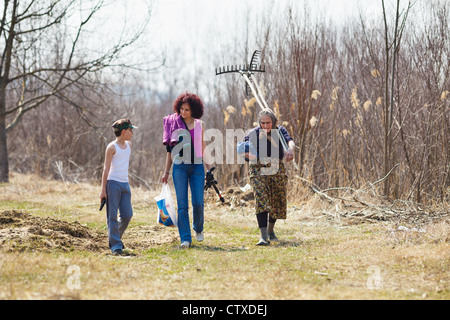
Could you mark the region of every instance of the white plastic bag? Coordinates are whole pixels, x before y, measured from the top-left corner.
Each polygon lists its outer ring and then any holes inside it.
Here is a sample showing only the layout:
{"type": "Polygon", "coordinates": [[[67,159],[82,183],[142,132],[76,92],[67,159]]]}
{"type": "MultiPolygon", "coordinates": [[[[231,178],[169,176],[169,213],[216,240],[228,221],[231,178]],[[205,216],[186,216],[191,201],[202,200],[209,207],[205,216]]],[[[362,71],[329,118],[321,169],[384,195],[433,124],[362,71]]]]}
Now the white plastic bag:
{"type": "Polygon", "coordinates": [[[156,200],[158,208],[157,217],[157,223],[166,226],[170,226],[177,227],[177,216],[173,200],[169,186],[167,183],[163,183],[160,195],[154,198],[156,200]]]}

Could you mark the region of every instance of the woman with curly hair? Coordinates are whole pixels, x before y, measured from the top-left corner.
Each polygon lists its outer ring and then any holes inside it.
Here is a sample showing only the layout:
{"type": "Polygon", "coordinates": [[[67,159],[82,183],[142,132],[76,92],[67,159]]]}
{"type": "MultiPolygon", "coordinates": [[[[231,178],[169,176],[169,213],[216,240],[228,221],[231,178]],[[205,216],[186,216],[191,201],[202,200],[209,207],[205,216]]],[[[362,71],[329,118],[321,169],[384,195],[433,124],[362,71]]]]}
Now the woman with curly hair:
{"type": "Polygon", "coordinates": [[[193,228],[196,233],[196,237],[197,241],[203,241],[204,207],[204,186],[205,172],[204,165],[208,171],[211,165],[204,158],[204,151],[206,144],[203,137],[205,128],[204,122],[199,119],[203,116],[204,106],[202,101],[197,95],[186,92],[177,97],[173,104],[173,108],[174,114],[168,116],[164,118],[164,132],[163,143],[166,147],[167,152],[165,170],[161,179],[162,183],[167,183],[170,170],[173,164],[172,176],[175,188],[177,201],[178,226],[181,243],[181,247],[188,248],[192,241],[189,219],[188,206],[188,186],[190,187],[193,212],[193,228]]]}

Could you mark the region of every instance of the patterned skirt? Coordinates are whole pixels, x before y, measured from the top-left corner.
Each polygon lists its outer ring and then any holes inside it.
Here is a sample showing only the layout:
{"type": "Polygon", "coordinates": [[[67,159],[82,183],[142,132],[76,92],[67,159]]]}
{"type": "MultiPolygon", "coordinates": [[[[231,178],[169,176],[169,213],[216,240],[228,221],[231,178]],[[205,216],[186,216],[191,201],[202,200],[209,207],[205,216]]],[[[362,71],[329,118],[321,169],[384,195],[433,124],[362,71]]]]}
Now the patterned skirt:
{"type": "Polygon", "coordinates": [[[250,164],[250,182],[254,192],[256,203],[256,214],[268,212],[271,218],[276,219],[286,219],[287,211],[287,202],[286,198],[287,192],[287,183],[288,179],[286,173],[284,162],[280,161],[279,162],[265,165],[260,163],[254,164],[250,164]]]}

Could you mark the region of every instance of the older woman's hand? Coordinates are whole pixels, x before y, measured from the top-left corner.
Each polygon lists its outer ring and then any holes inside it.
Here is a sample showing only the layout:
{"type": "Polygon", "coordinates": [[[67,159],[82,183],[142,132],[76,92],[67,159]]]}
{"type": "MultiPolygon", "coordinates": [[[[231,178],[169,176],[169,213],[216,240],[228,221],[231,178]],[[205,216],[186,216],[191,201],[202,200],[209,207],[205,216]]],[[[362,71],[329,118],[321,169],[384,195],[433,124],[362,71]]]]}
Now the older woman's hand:
{"type": "Polygon", "coordinates": [[[293,160],[294,158],[294,153],[293,149],[290,148],[286,151],[285,156],[286,161],[288,161],[288,162],[293,160]]]}
{"type": "Polygon", "coordinates": [[[246,154],[245,152],[245,157],[251,161],[253,161],[257,159],[257,156],[249,152],[247,152],[246,154]]]}

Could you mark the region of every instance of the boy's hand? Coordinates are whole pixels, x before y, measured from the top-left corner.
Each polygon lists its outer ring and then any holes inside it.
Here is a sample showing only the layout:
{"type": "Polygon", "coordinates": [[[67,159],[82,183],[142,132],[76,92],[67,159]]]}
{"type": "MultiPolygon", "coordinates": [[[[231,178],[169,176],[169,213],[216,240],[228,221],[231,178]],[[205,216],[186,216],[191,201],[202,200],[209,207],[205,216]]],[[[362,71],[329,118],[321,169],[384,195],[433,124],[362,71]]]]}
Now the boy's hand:
{"type": "Polygon", "coordinates": [[[106,191],[104,190],[102,190],[99,195],[100,200],[104,199],[102,198],[107,198],[106,191]]]}

